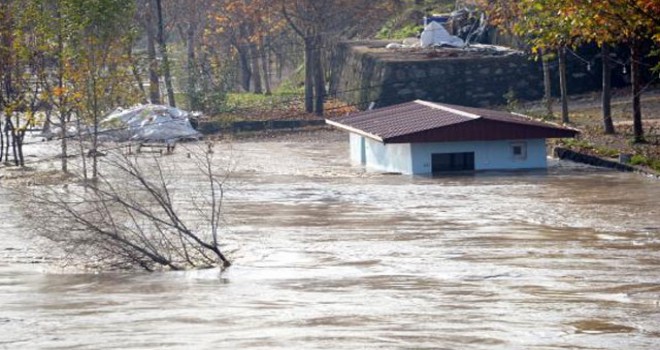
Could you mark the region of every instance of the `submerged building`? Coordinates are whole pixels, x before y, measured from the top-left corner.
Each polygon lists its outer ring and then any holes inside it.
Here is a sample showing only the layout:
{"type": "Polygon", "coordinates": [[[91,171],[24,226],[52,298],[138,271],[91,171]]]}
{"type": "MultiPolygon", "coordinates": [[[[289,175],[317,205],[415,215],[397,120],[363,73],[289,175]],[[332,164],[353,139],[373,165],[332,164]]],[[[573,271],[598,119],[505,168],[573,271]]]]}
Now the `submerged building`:
{"type": "Polygon", "coordinates": [[[533,120],[525,116],[506,112],[459,106],[417,100],[415,101],[362,112],[325,122],[350,133],[350,154],[352,162],[374,170],[407,174],[429,174],[460,171],[546,168],[546,138],[574,138],[579,131],[533,120]]]}

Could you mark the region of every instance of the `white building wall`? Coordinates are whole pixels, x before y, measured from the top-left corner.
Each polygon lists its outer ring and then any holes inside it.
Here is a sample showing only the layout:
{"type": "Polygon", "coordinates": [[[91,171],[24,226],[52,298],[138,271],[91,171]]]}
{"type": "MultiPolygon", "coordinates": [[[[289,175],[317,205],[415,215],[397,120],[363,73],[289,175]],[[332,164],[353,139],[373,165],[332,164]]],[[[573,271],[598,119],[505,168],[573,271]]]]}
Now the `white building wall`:
{"type": "Polygon", "coordinates": [[[545,168],[547,165],[545,139],[514,140],[496,141],[477,141],[433,143],[397,144],[384,144],[380,142],[354,133],[350,133],[350,154],[352,163],[366,165],[368,169],[387,172],[399,172],[405,174],[430,174],[432,170],[431,158],[433,153],[448,153],[475,152],[475,170],[490,170],[523,169],[545,168]],[[525,157],[515,157],[511,146],[521,143],[525,145],[525,157]]]}
{"type": "Polygon", "coordinates": [[[426,174],[431,173],[431,154],[436,153],[445,153],[474,152],[475,156],[475,170],[527,169],[540,168],[545,168],[547,165],[545,139],[529,139],[524,140],[484,141],[451,142],[441,143],[420,143],[412,144],[412,169],[414,174],[426,174]],[[526,145],[526,150],[524,158],[514,156],[512,149],[513,144],[522,144],[526,145]]]}
{"type": "Polygon", "coordinates": [[[378,141],[369,138],[365,138],[365,144],[366,166],[370,169],[387,172],[399,172],[405,174],[412,174],[411,144],[384,144],[378,141]]]}
{"type": "Polygon", "coordinates": [[[359,134],[349,133],[351,163],[355,165],[364,165],[366,161],[364,158],[364,146],[365,138],[359,134]]]}

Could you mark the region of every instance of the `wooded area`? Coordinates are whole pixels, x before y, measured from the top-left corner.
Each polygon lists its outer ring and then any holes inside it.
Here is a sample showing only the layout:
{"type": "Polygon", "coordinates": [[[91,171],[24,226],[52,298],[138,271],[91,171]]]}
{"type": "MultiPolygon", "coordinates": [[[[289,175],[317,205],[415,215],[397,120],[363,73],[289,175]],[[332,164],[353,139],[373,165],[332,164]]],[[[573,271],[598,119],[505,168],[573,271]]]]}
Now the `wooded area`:
{"type": "MultiPolygon", "coordinates": [[[[10,150],[16,166],[25,165],[21,151],[25,130],[36,126],[57,129],[62,142],[62,170],[67,172],[68,138],[91,135],[91,150],[97,149],[98,120],[116,107],[148,102],[154,103],[183,104],[189,109],[215,115],[222,111],[227,91],[238,91],[270,95],[274,82],[296,73],[303,62],[306,110],[322,114],[328,61],[333,43],[340,39],[369,34],[379,27],[377,22],[403,5],[401,1],[334,0],[330,1],[201,0],[193,2],[170,0],[3,0],[0,4],[1,49],[0,54],[0,105],[2,112],[1,161],[8,161],[10,150]],[[69,135],[73,129],[79,135],[69,135]]],[[[91,176],[96,177],[96,157],[92,157],[91,176]]]]}
{"type": "MultiPolygon", "coordinates": [[[[559,59],[560,82],[562,95],[562,122],[568,122],[567,88],[565,84],[566,76],[566,52],[568,48],[574,48],[587,43],[594,42],[602,48],[601,58],[603,62],[603,128],[606,133],[614,133],[609,103],[611,66],[609,47],[613,45],[626,45],[630,51],[630,61],[634,130],[634,142],[644,142],[644,136],[642,124],[640,96],[642,92],[641,74],[643,54],[643,47],[654,46],[657,55],[657,45],[660,40],[660,2],[653,0],[608,0],[600,1],[524,0],[520,1],[504,0],[482,0],[479,5],[489,14],[493,24],[519,38],[534,52],[543,53],[543,57],[555,51],[559,59]]],[[[654,70],[660,69],[660,64],[654,70]]]]}
{"type": "MultiPolygon", "coordinates": [[[[565,73],[566,50],[593,41],[602,47],[603,69],[603,126],[606,133],[615,133],[609,110],[609,47],[626,44],[630,51],[628,66],[632,74],[633,116],[636,143],[644,141],[639,95],[643,92],[640,77],[642,57],[660,41],[660,3],[652,0],[563,1],[557,0],[481,0],[474,2],[399,0],[333,0],[325,1],[303,0],[201,0],[192,2],[179,0],[3,0],[0,4],[0,105],[1,109],[0,160],[20,166],[25,164],[22,149],[25,131],[33,127],[55,130],[61,141],[63,172],[68,170],[69,140],[87,138],[92,155],[96,154],[99,119],[117,107],[149,102],[183,106],[213,116],[224,112],[227,93],[248,92],[267,95],[285,81],[293,82],[292,90],[303,89],[304,112],[322,115],[327,94],[326,88],[336,42],[346,39],[373,37],[380,29],[418,19],[401,18],[406,9],[414,7],[430,12],[441,7],[468,6],[484,12],[491,24],[517,38],[523,48],[540,55],[545,63],[558,57],[562,96],[562,121],[569,122],[565,73]]],[[[90,164],[91,178],[96,176],[96,156],[90,164]]]]}

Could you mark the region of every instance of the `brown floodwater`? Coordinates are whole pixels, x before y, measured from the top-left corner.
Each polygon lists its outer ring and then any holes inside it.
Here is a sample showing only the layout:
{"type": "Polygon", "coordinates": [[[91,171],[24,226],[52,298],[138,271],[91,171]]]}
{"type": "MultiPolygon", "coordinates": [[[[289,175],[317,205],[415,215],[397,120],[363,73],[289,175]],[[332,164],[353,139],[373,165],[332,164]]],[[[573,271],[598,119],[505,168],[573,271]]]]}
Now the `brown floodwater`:
{"type": "MultiPolygon", "coordinates": [[[[153,349],[276,349],[431,349],[660,349],[660,180],[552,161],[548,171],[479,174],[432,178],[367,173],[348,164],[347,142],[250,141],[217,148],[218,162],[232,162],[233,173],[227,200],[225,241],[235,264],[221,275],[217,270],[153,273],[82,273],[59,268],[56,255],[35,249],[18,210],[11,206],[8,188],[0,188],[0,349],[153,349]]],[[[177,149],[177,155],[163,158],[185,163],[186,149],[177,149]]],[[[178,174],[188,186],[196,182],[178,174]]]]}

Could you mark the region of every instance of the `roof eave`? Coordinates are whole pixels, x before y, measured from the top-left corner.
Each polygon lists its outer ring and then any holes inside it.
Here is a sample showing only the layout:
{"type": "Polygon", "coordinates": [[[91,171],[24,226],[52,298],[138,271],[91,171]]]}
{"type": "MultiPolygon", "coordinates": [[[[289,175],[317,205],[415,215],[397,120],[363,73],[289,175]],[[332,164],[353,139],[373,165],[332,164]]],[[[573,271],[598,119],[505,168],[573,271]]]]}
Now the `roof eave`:
{"type": "Polygon", "coordinates": [[[574,133],[573,137],[577,136],[576,135],[581,133],[579,129],[565,125],[547,121],[545,120],[539,120],[528,115],[522,113],[514,112],[509,112],[513,115],[526,118],[532,121],[533,121],[545,124],[549,127],[551,128],[570,131],[574,133]]]}
{"type": "Polygon", "coordinates": [[[326,124],[357,134],[378,141],[382,143],[384,143],[384,142],[383,138],[377,135],[366,132],[365,131],[354,128],[348,125],[342,124],[338,122],[327,119],[325,119],[326,124]]]}

